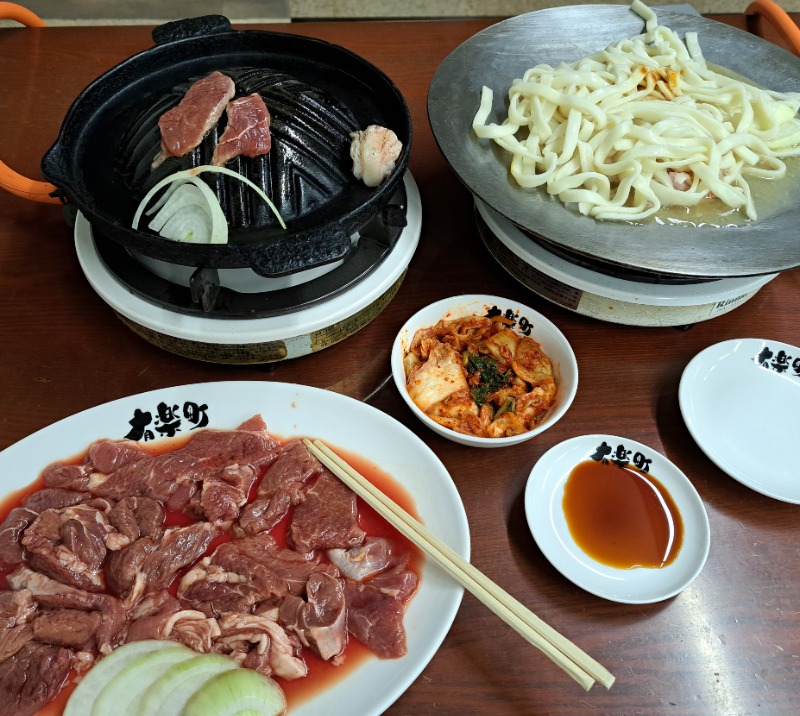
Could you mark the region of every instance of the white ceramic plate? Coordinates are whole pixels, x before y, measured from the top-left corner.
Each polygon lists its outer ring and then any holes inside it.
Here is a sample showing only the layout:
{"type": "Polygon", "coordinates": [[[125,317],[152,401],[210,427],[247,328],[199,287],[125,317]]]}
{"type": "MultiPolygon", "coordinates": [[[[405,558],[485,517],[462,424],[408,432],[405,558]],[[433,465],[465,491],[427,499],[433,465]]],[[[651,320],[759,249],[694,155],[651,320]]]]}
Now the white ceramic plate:
{"type": "Polygon", "coordinates": [[[682,375],[679,390],[680,408],[685,422],[694,439],[710,459],[729,475],[750,488],[770,497],[800,505],[800,476],[796,452],[800,422],[800,348],[777,341],[764,339],[736,339],[718,343],[702,351],[689,362],[682,375]]]}
{"type": "MultiPolygon", "coordinates": [[[[207,416],[210,427],[233,428],[258,412],[263,415],[271,433],[281,437],[311,436],[362,456],[403,485],[411,496],[420,518],[429,528],[463,557],[469,558],[469,529],[463,505],[449,473],[432,451],[407,428],[375,408],[336,393],[310,387],[280,383],[235,381],[187,385],[148,392],[101,405],[53,424],[0,452],[1,489],[6,494],[32,483],[47,464],[80,454],[92,441],[102,438],[123,438],[129,434],[138,415],[149,413],[152,418],[146,428],[157,438],[159,429],[175,421],[161,418],[160,405],[172,410],[181,436],[195,427],[197,417],[207,416]]],[[[434,655],[453,622],[464,590],[437,568],[425,562],[418,592],[410,602],[405,618],[408,652],[404,658],[393,660],[372,659],[314,697],[292,709],[293,716],[324,716],[341,711],[341,704],[347,704],[347,713],[376,716],[384,711],[408,688],[434,655]]]]}
{"type": "Polygon", "coordinates": [[[710,548],[710,532],[708,518],[700,497],[687,477],[668,459],[656,451],[634,440],[610,435],[598,434],[576,437],[554,446],[538,460],[530,475],[525,490],[525,510],[529,526],[538,546],[547,558],[565,577],[588,592],[612,601],[634,604],[658,602],[678,594],[696,578],[704,566],[710,548]],[[684,541],[676,559],[666,567],[622,569],[607,566],[593,559],[578,546],[571,536],[562,506],[565,484],[573,468],[580,463],[590,459],[603,443],[612,448],[612,456],[620,454],[631,464],[637,464],[638,455],[649,461],[649,473],[666,488],[679,511],[684,525],[684,541]]]}

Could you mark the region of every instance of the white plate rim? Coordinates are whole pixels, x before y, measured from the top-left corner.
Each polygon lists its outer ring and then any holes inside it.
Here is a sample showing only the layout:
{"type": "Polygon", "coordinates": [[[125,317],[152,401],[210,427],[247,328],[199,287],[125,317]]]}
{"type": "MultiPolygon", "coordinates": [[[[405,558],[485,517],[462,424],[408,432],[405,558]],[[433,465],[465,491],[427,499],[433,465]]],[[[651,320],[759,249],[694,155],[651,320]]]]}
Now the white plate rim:
{"type": "MultiPolygon", "coordinates": [[[[338,393],[313,387],[278,382],[226,381],[180,385],[131,395],[83,410],[41,429],[0,452],[0,474],[4,475],[3,494],[9,495],[33,482],[47,464],[79,455],[94,439],[125,437],[134,410],[154,408],[160,403],[179,405],[189,402],[208,406],[209,427],[232,428],[258,412],[262,414],[270,431],[283,439],[304,435],[315,436],[379,466],[410,493],[421,520],[466,560],[470,555],[469,528],[462,501],[454,482],[437,456],[414,433],[383,411],[338,393]],[[347,419],[329,420],[332,409],[347,419]]],[[[291,711],[296,716],[325,716],[334,712],[344,700],[363,716],[379,716],[413,683],[435,654],[444,639],[460,606],[464,590],[429,560],[423,561],[420,588],[409,604],[405,618],[409,654],[398,660],[371,659],[291,711]]],[[[184,416],[182,426],[190,427],[184,416]]]]}
{"type": "Polygon", "coordinates": [[[589,434],[568,439],[552,447],[536,462],[528,478],[524,495],[524,504],[527,522],[538,547],[553,566],[575,585],[596,596],[620,603],[643,604],[659,602],[675,596],[688,587],[702,571],[710,551],[710,525],[703,502],[691,482],[679,468],[661,453],[633,439],[607,434],[589,434]],[[684,542],[676,560],[670,565],[657,569],[637,568],[628,570],[612,568],[597,562],[583,552],[570,535],[561,504],[566,481],[574,466],[589,458],[603,441],[614,447],[621,444],[632,452],[639,451],[652,461],[650,472],[669,492],[680,512],[684,525],[684,542]]]}
{"type": "MultiPolygon", "coordinates": [[[[687,428],[695,441],[708,458],[724,472],[742,484],[765,496],[792,504],[800,504],[800,476],[792,489],[772,478],[776,473],[769,461],[771,455],[762,453],[763,469],[757,476],[737,463],[735,455],[725,454],[713,441],[714,429],[699,413],[697,402],[698,391],[704,386],[705,379],[729,357],[741,350],[743,356],[754,356],[767,346],[793,352],[794,358],[800,358],[800,348],[777,340],[758,338],[733,338],[708,346],[692,358],[682,372],[679,387],[679,402],[681,413],[687,428]]],[[[742,361],[735,366],[743,375],[745,368],[764,371],[755,375],[767,379],[793,378],[796,382],[798,396],[800,396],[800,375],[781,376],[773,371],[761,369],[749,362],[742,361]]],[[[749,420],[748,424],[749,438],[758,443],[759,421],[749,420]]],[[[787,422],[785,439],[789,440],[791,427],[787,422]]],[[[771,423],[771,428],[779,430],[781,423],[771,423]]]]}

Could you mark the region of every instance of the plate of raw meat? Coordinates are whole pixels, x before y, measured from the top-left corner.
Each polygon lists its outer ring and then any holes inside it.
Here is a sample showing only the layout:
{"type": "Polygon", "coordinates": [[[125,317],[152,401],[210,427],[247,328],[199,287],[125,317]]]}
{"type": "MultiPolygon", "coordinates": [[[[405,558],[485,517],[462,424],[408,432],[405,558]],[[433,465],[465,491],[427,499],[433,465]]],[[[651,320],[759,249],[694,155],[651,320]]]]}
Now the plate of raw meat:
{"type": "Polygon", "coordinates": [[[377,409],[331,391],[283,383],[230,381],[171,387],[127,397],[89,409],[44,428],[0,453],[0,485],[7,496],[0,509],[0,605],[6,618],[0,638],[0,688],[14,714],[33,714],[48,704],[59,714],[79,678],[123,644],[146,639],[177,640],[199,652],[222,654],[273,679],[284,690],[290,715],[314,716],[345,711],[366,716],[381,714],[412,684],[436,653],[458,610],[463,590],[406,541],[317,461],[300,438],[320,439],[415,516],[461,555],[469,558],[469,530],[463,505],[449,473],[432,451],[408,429],[377,409]],[[42,685],[34,694],[24,687],[32,678],[42,685]]]}

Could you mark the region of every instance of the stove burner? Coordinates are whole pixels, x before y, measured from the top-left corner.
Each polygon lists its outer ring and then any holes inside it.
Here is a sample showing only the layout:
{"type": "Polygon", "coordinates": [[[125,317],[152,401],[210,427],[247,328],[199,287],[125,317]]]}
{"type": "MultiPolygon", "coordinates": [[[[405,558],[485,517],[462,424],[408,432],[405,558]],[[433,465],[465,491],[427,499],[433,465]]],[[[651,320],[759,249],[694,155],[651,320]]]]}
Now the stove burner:
{"type": "Polygon", "coordinates": [[[341,264],[327,273],[301,284],[281,289],[258,292],[241,292],[221,284],[217,268],[200,267],[195,270],[187,285],[180,285],[155,274],[137,260],[122,246],[93,229],[93,236],[98,254],[109,270],[136,295],[158,306],[186,315],[223,319],[264,318],[296,311],[325,300],[353,286],[371,273],[390,253],[407,222],[407,198],[405,186],[401,183],[387,205],[364,226],[341,264]]]}
{"type": "Polygon", "coordinates": [[[719,280],[715,278],[706,278],[654,272],[604,261],[600,259],[579,253],[552,242],[522,227],[518,227],[524,235],[547,251],[573,264],[605,275],[630,281],[657,284],[680,285],[702,283],[719,280]]]}

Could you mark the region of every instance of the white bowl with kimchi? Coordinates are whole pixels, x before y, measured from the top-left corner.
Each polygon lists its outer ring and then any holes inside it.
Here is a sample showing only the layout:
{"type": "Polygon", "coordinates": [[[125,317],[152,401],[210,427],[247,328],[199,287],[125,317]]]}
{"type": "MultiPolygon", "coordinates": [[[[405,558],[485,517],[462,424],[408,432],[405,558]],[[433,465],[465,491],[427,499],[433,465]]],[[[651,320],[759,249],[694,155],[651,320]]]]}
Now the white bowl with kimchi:
{"type": "Polygon", "coordinates": [[[556,423],[569,408],[577,391],[578,364],[570,343],[556,325],[537,311],[516,301],[489,295],[462,295],[441,300],[420,310],[408,320],[397,335],[392,349],[391,362],[395,384],[412,411],[422,422],[441,436],[461,444],[479,447],[500,447],[517,444],[536,436],[556,423]]]}

